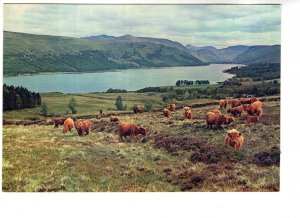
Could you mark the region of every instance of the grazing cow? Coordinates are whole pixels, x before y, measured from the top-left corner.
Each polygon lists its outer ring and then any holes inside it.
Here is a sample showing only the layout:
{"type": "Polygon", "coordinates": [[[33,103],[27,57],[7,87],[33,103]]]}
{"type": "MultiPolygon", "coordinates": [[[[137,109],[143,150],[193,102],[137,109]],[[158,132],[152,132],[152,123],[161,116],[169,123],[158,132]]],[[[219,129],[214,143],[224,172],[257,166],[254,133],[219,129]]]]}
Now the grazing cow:
{"type": "Polygon", "coordinates": [[[228,126],[227,127],[233,122],[234,122],[234,118],[229,115],[224,115],[226,121],[223,123],[228,126]]]}
{"type": "Polygon", "coordinates": [[[231,101],[231,107],[233,108],[241,105],[241,101],[236,99],[235,99],[231,101]]]}
{"type": "Polygon", "coordinates": [[[220,115],[222,114],[220,110],[216,109],[214,109],[209,112],[211,112],[216,113],[220,115]]]}
{"type": "Polygon", "coordinates": [[[183,108],[183,116],[185,117],[186,112],[189,110],[191,110],[191,108],[186,106],[184,107],[183,108]]]}
{"type": "Polygon", "coordinates": [[[168,108],[164,108],[163,111],[163,113],[165,117],[169,117],[170,115],[170,110],[168,108]]]}
{"type": "Polygon", "coordinates": [[[240,150],[243,145],[244,141],[244,137],[242,135],[242,133],[241,133],[235,129],[233,129],[228,131],[226,136],[225,139],[225,145],[229,145],[233,147],[234,149],[239,150],[240,150]]]}
{"type": "Polygon", "coordinates": [[[110,122],[116,122],[120,120],[115,116],[111,115],[110,118],[110,122]]]}
{"type": "Polygon", "coordinates": [[[74,122],[72,118],[67,118],[64,122],[63,124],[64,128],[63,129],[63,133],[67,133],[65,132],[70,131],[71,133],[71,131],[74,126],[74,122]]]}
{"type": "Polygon", "coordinates": [[[170,111],[175,111],[176,109],[176,105],[177,104],[173,103],[169,105],[168,108],[170,111]]]}
{"type": "Polygon", "coordinates": [[[219,101],[220,109],[224,109],[222,108],[226,109],[227,108],[228,100],[224,100],[222,99],[219,101]]]}
{"type": "Polygon", "coordinates": [[[120,122],[119,125],[119,135],[121,140],[123,141],[123,136],[126,140],[126,136],[128,136],[132,137],[137,135],[140,134],[145,136],[146,134],[146,130],[145,128],[141,126],[137,126],[136,124],[128,122],[120,122]]]}
{"type": "Polygon", "coordinates": [[[137,105],[135,106],[134,106],[133,110],[135,114],[139,113],[143,113],[143,109],[142,106],[138,105],[137,105]]]}
{"type": "Polygon", "coordinates": [[[187,110],[185,113],[185,118],[190,119],[192,119],[192,111],[191,110],[187,110]]]}
{"type": "Polygon", "coordinates": [[[254,123],[259,121],[260,117],[258,116],[254,116],[248,115],[246,121],[248,124],[254,123]]]}
{"type": "Polygon", "coordinates": [[[81,121],[75,122],[75,127],[79,136],[83,136],[84,134],[89,135],[89,134],[91,130],[91,122],[88,120],[84,120],[86,121],[81,121]]]}
{"type": "Polygon", "coordinates": [[[53,120],[54,124],[54,128],[60,127],[59,126],[59,125],[63,125],[65,120],[67,119],[65,118],[56,118],[54,119],[53,120]]]}
{"type": "Polygon", "coordinates": [[[220,128],[223,123],[228,123],[228,117],[227,117],[224,115],[223,115],[216,113],[212,112],[208,112],[206,115],[206,120],[207,128],[212,128],[212,125],[216,125],[217,128],[220,128]]]}
{"type": "Polygon", "coordinates": [[[227,112],[233,114],[231,115],[236,116],[239,115],[240,117],[244,109],[243,106],[239,106],[237,107],[229,108],[227,111],[227,112]]]}
{"type": "Polygon", "coordinates": [[[255,101],[255,102],[251,104],[247,110],[248,114],[254,116],[252,115],[256,115],[257,114],[257,110],[260,109],[262,109],[262,102],[260,101],[255,101]]]}
{"type": "Polygon", "coordinates": [[[238,100],[242,103],[240,104],[251,104],[252,103],[252,99],[250,98],[241,98],[238,100]]]}

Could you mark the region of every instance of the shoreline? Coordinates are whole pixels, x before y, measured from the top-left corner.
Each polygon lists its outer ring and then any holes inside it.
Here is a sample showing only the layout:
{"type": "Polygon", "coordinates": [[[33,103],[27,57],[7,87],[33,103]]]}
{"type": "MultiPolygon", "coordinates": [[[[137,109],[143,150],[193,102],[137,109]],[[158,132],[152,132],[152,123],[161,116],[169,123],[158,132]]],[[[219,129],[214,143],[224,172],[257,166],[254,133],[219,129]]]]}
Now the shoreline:
{"type": "Polygon", "coordinates": [[[224,65],[224,64],[240,66],[246,66],[243,64],[225,63],[209,63],[208,65],[204,65],[188,66],[174,66],[156,67],[138,68],[134,68],[116,69],[106,70],[88,71],[83,71],[65,72],[47,72],[29,73],[21,73],[17,75],[7,75],[3,74],[3,78],[7,78],[24,77],[31,76],[50,75],[69,74],[77,74],[96,73],[117,72],[128,70],[134,70],[161,69],[170,68],[174,68],[197,67],[204,67],[212,65],[224,65]]]}

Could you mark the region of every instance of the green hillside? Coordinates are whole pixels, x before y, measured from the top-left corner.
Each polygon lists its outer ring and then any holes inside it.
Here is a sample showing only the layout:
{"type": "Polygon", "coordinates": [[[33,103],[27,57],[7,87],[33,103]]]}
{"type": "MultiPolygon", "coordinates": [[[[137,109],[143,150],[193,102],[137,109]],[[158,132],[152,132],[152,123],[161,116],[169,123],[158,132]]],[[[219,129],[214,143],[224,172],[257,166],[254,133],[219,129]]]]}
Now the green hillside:
{"type": "Polygon", "coordinates": [[[4,75],[17,75],[21,73],[58,72],[77,72],[102,70],[121,69],[134,68],[157,67],[180,66],[197,66],[206,64],[191,55],[187,52],[178,48],[150,42],[123,42],[91,40],[82,38],[77,38],[54,36],[39,35],[10,32],[4,31],[4,53],[3,57],[4,71],[4,75]]]}

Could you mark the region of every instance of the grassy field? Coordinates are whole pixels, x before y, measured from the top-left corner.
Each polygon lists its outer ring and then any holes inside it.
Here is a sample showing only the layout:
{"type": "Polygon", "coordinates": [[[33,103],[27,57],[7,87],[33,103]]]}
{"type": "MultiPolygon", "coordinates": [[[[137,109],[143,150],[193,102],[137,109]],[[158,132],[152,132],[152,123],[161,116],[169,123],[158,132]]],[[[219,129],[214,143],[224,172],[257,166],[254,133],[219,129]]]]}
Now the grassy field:
{"type": "MultiPolygon", "coordinates": [[[[230,128],[236,128],[244,134],[245,142],[244,147],[239,152],[224,144],[225,133],[223,129],[207,129],[204,120],[205,113],[218,106],[207,106],[193,109],[194,116],[192,120],[184,120],[180,109],[173,113],[170,118],[164,118],[160,112],[149,112],[137,115],[133,114],[119,115],[120,120],[132,121],[143,126],[147,129],[147,134],[144,138],[140,136],[125,142],[119,141],[117,124],[109,123],[108,118],[92,119],[93,125],[91,135],[83,137],[78,137],[74,129],[71,133],[62,134],[62,129],[44,125],[33,125],[27,126],[3,125],[3,152],[2,187],[3,191],[13,192],[32,191],[66,191],[70,192],[81,191],[85,192],[102,191],[131,191],[135,192],[144,191],[279,191],[280,101],[264,102],[264,114],[259,123],[250,125],[245,124],[245,117],[237,118],[230,128]]],[[[114,106],[116,94],[89,94],[75,96],[79,104],[79,114],[98,113],[99,105],[107,111],[114,106]],[[94,101],[91,105],[91,97],[94,101]]],[[[47,103],[51,112],[60,113],[67,109],[63,106],[72,95],[53,94],[44,94],[43,98],[47,103]]],[[[149,101],[154,104],[156,108],[161,108],[162,104],[159,96],[151,96],[128,93],[124,95],[124,103],[130,107],[134,104],[149,101]]],[[[19,112],[4,112],[4,118],[21,119],[27,116],[36,116],[37,109],[19,112]]],[[[191,100],[188,104],[200,102],[198,100],[191,100]]]]}
{"type": "MultiPolygon", "coordinates": [[[[132,107],[137,104],[144,106],[146,102],[152,104],[154,111],[162,108],[166,105],[161,99],[160,94],[150,96],[145,93],[99,93],[77,94],[48,93],[47,93],[41,93],[42,101],[47,104],[49,113],[54,113],[58,117],[63,117],[72,116],[66,112],[71,112],[67,105],[70,99],[74,97],[78,104],[77,109],[78,113],[74,116],[91,115],[98,115],[101,108],[105,114],[113,113],[117,114],[121,111],[117,111],[115,105],[116,99],[119,95],[122,97],[124,105],[127,105],[127,110],[121,112],[132,112],[132,107]]],[[[3,119],[8,120],[29,120],[33,118],[37,118],[42,119],[43,117],[41,114],[41,107],[35,107],[37,108],[8,111],[3,112],[3,119]]],[[[211,99],[203,99],[201,100],[185,100],[180,104],[190,104],[195,102],[199,103],[203,103],[211,101],[211,99]]]]}

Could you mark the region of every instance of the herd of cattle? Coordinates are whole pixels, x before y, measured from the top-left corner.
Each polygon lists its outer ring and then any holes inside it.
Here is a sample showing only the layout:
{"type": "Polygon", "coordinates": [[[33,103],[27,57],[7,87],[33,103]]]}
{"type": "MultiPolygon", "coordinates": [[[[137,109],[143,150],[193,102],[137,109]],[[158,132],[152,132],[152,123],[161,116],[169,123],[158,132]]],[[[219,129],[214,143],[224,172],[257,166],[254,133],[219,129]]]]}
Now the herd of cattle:
{"type": "MultiPolygon", "coordinates": [[[[258,122],[261,117],[263,113],[263,107],[262,102],[255,98],[241,98],[239,99],[223,99],[219,101],[220,108],[212,110],[206,113],[205,117],[207,128],[212,128],[213,124],[217,128],[221,128],[223,124],[228,126],[234,121],[234,117],[241,116],[243,112],[247,112],[247,117],[246,121],[249,125],[254,122],[258,122]],[[223,114],[220,110],[227,110],[228,114],[223,114]],[[229,108],[227,109],[227,105],[229,108]]],[[[91,130],[91,121],[87,120],[75,122],[72,118],[57,118],[53,120],[54,122],[54,127],[58,127],[59,125],[63,125],[63,133],[70,131],[75,127],[79,136],[88,135],[91,130]]],[[[146,136],[146,130],[143,126],[139,126],[133,123],[121,121],[117,116],[111,115],[109,118],[111,123],[118,122],[120,139],[122,140],[128,136],[132,137],[140,134],[146,136]]],[[[243,145],[244,141],[242,133],[235,129],[231,129],[233,130],[226,131],[225,144],[231,146],[237,150],[240,150],[243,145]]],[[[172,112],[176,111],[176,104],[172,103],[162,110],[163,115],[168,118],[172,112]]],[[[185,106],[183,109],[183,117],[186,119],[192,119],[193,113],[190,107],[185,106]]],[[[135,106],[133,110],[134,114],[143,113],[143,108],[140,106],[135,106]]]]}

